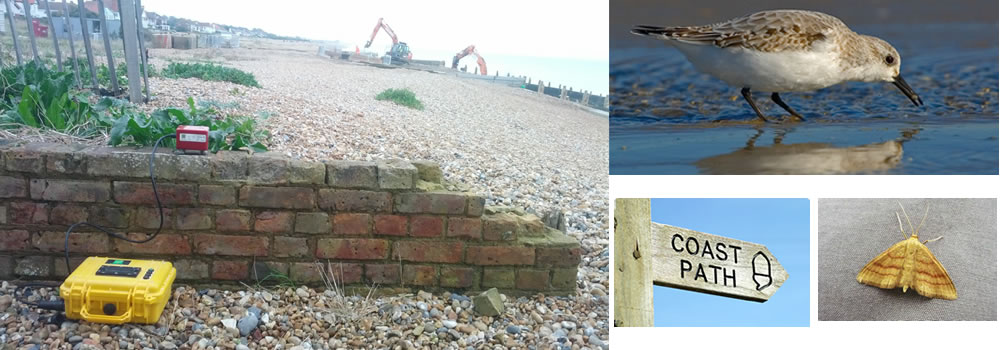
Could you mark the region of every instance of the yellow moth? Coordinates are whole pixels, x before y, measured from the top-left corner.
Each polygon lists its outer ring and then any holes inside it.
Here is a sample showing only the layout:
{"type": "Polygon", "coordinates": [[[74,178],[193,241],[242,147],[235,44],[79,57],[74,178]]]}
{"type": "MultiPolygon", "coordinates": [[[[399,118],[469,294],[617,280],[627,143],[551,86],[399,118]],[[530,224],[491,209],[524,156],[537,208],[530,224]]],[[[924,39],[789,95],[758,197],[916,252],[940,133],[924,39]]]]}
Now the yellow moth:
{"type": "MultiPolygon", "coordinates": [[[[920,295],[927,297],[953,300],[957,298],[957,292],[949,274],[924,244],[943,238],[942,237],[920,242],[917,233],[927,216],[927,210],[917,229],[913,229],[904,207],[903,211],[912,232],[910,236],[892,246],[877,256],[865,265],[857,276],[857,282],[885,289],[894,289],[902,286],[904,294],[909,288],[915,289],[920,295]]],[[[906,237],[900,218],[897,211],[896,215],[902,234],[906,237]]]]}

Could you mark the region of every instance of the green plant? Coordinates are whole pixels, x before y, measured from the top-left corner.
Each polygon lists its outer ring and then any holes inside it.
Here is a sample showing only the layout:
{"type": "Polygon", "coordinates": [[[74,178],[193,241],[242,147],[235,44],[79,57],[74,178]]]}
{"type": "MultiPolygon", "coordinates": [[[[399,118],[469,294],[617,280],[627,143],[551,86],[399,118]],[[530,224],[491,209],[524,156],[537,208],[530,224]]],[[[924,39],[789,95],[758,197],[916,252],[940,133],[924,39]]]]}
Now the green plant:
{"type": "MultiPolygon", "coordinates": [[[[80,77],[83,86],[88,86],[91,80],[90,73],[90,67],[86,58],[77,57],[77,67],[80,71],[80,77]]],[[[110,87],[111,82],[110,77],[110,71],[106,64],[98,64],[95,66],[97,77],[98,85],[110,87]]],[[[128,88],[127,65],[123,62],[116,65],[116,71],[117,81],[120,87],[128,88]]],[[[70,57],[63,62],[63,71],[72,73],[74,68],[73,61],[70,57]]],[[[149,77],[154,77],[158,75],[156,68],[151,63],[147,63],[149,77]]],[[[140,64],[140,74],[143,74],[143,68],[140,64]]]]}
{"type": "MultiPolygon", "coordinates": [[[[151,145],[155,140],[164,135],[174,133],[177,126],[182,125],[206,126],[210,128],[209,135],[209,148],[213,153],[222,150],[238,150],[247,148],[255,152],[265,152],[268,148],[262,143],[270,137],[269,132],[258,127],[256,119],[242,116],[222,116],[212,107],[198,109],[193,99],[188,97],[189,110],[170,108],[157,110],[148,115],[128,110],[124,106],[120,111],[111,129],[110,145],[151,145]]],[[[172,141],[167,146],[173,145],[172,141]]]]}
{"type": "Polygon", "coordinates": [[[71,72],[59,72],[49,69],[43,65],[30,62],[24,65],[5,68],[0,72],[0,83],[3,93],[3,99],[0,106],[4,111],[0,116],[0,124],[5,128],[15,128],[21,125],[53,130],[81,137],[90,137],[110,126],[111,119],[97,113],[89,103],[88,94],[73,90],[74,80],[71,72]]]}
{"type": "Polygon", "coordinates": [[[169,78],[197,78],[210,81],[225,81],[252,87],[261,87],[252,74],[238,69],[211,64],[195,63],[182,63],[172,62],[162,71],[162,76],[169,78]]]}
{"type": "Polygon", "coordinates": [[[375,98],[377,100],[386,100],[391,101],[397,104],[420,110],[423,110],[423,103],[417,99],[415,95],[411,90],[405,88],[403,89],[388,89],[378,94],[375,98]]]}

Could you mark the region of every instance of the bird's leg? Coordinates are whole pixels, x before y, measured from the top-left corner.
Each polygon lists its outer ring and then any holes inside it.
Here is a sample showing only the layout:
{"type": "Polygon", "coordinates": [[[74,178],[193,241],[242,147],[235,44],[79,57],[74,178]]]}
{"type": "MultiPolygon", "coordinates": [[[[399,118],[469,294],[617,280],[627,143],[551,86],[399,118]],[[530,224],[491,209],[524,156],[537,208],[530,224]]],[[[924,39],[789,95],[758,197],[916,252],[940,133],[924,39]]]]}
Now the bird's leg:
{"type": "Polygon", "coordinates": [[[782,101],[778,93],[774,92],[771,96],[772,100],[787,111],[794,117],[799,121],[805,121],[804,117],[792,109],[792,108],[782,101]]]}
{"type": "Polygon", "coordinates": [[[762,121],[767,122],[769,121],[762,113],[754,102],[751,94],[750,89],[745,87],[741,91],[741,93],[746,100],[754,111],[755,111],[757,115],[762,121]]]}

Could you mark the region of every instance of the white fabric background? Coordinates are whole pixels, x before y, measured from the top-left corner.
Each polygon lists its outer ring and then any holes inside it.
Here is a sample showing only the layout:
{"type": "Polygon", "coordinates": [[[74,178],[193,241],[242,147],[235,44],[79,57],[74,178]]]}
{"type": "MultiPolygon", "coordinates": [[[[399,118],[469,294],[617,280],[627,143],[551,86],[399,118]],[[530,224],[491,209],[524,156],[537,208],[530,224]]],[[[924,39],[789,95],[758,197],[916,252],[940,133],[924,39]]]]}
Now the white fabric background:
{"type": "Polygon", "coordinates": [[[930,211],[923,226],[918,232],[921,241],[945,236],[940,240],[926,244],[929,249],[947,271],[955,285],[959,297],[955,300],[929,299],[910,289],[904,294],[901,288],[890,290],[864,285],[856,281],[856,276],[864,265],[878,254],[904,238],[899,230],[895,212],[899,212],[907,235],[911,232],[896,199],[820,199],[818,209],[818,319],[822,321],[839,320],[961,320],[997,321],[996,287],[997,283],[997,199],[899,199],[906,209],[914,227],[918,226],[926,205],[930,203],[930,211]]]}

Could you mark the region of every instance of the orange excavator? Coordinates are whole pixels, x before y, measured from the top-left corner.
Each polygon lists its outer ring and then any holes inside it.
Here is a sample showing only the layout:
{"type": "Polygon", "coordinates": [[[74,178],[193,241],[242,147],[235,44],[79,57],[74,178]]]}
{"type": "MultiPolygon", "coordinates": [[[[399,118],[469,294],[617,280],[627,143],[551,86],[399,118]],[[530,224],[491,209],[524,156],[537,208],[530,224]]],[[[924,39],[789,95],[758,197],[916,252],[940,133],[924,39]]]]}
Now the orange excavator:
{"type": "Polygon", "coordinates": [[[458,63],[462,58],[470,54],[476,55],[477,59],[477,63],[479,67],[479,71],[481,75],[487,75],[487,71],[486,64],[483,58],[478,53],[474,45],[471,45],[466,48],[458,53],[453,57],[452,68],[457,70],[458,63]]]}
{"type": "Polygon", "coordinates": [[[412,58],[412,54],[408,46],[405,42],[400,42],[394,32],[383,20],[384,19],[380,17],[372,33],[370,38],[366,43],[365,48],[369,48],[371,45],[380,28],[382,29],[391,37],[393,44],[390,50],[387,54],[392,57],[392,63],[401,65],[409,62],[412,58]]]}

